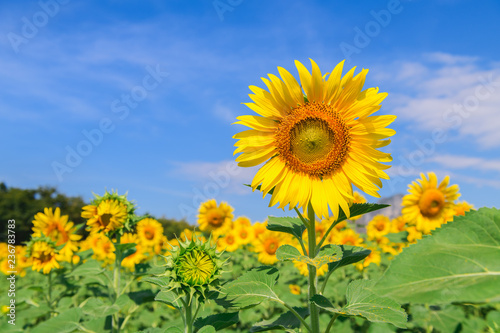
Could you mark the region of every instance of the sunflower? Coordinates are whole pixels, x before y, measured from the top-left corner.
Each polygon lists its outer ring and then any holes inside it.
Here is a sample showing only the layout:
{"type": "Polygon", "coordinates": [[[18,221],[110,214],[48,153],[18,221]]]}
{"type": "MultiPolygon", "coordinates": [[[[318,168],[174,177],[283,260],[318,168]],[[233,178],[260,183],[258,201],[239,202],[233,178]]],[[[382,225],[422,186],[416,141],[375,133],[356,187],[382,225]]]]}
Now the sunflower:
{"type": "Polygon", "coordinates": [[[268,265],[272,265],[278,261],[275,254],[279,246],[287,243],[287,239],[288,240],[284,234],[274,231],[267,230],[260,235],[254,243],[254,251],[258,253],[258,260],[262,263],[268,265]]]}
{"type": "Polygon", "coordinates": [[[252,229],[254,234],[254,240],[257,239],[258,239],[259,235],[263,233],[267,230],[267,221],[263,222],[256,222],[252,225],[252,229]]]}
{"type": "Polygon", "coordinates": [[[218,206],[215,199],[211,199],[201,204],[199,208],[198,221],[200,231],[211,231],[217,236],[223,234],[227,230],[231,228],[233,216],[232,212],[233,208],[225,202],[221,202],[218,206]]]}
{"type": "Polygon", "coordinates": [[[139,238],[137,234],[129,233],[124,233],[120,239],[120,244],[130,244],[135,243],[135,252],[122,259],[121,266],[127,268],[131,272],[135,271],[135,265],[140,263],[147,258],[144,254],[143,248],[139,242],[139,238]]]}
{"type": "Polygon", "coordinates": [[[88,217],[87,225],[91,233],[105,232],[106,233],[119,229],[123,226],[127,218],[127,206],[118,200],[107,199],[100,202],[96,208],[87,206],[83,207],[82,217],[89,216],[91,211],[96,213],[89,218],[88,217]]]}
{"type": "Polygon", "coordinates": [[[58,246],[65,245],[58,253],[64,257],[64,261],[70,261],[73,255],[73,253],[78,251],[77,242],[81,239],[82,235],[75,235],[76,229],[73,222],[68,222],[68,215],[61,215],[60,207],[56,207],[54,212],[52,208],[44,208],[44,212],[39,212],[34,216],[33,225],[33,237],[40,237],[43,235],[48,236],[58,246]]]}
{"type": "Polygon", "coordinates": [[[239,246],[239,244],[237,238],[236,231],[234,230],[230,230],[223,236],[219,237],[217,244],[217,250],[220,251],[233,252],[237,250],[239,246]]]}
{"type": "Polygon", "coordinates": [[[242,227],[249,227],[251,226],[251,222],[250,219],[244,216],[239,216],[241,217],[236,218],[233,223],[233,228],[242,227]]]}
{"type": "Polygon", "coordinates": [[[138,222],[137,227],[137,234],[139,241],[144,247],[148,248],[152,248],[156,245],[161,242],[163,235],[164,230],[162,224],[156,220],[152,218],[144,218],[138,222]]]}
{"type": "Polygon", "coordinates": [[[94,253],[91,257],[104,263],[104,265],[112,264],[115,260],[115,248],[112,241],[103,233],[95,233],[89,235],[86,240],[86,244],[81,248],[91,248],[94,253]]]}
{"type": "Polygon", "coordinates": [[[405,216],[400,216],[391,220],[391,233],[400,233],[398,232],[406,231],[407,227],[407,220],[405,216]]]}
{"type": "Polygon", "coordinates": [[[59,263],[63,258],[56,249],[55,243],[49,238],[45,236],[46,237],[38,237],[33,239],[28,243],[27,248],[27,253],[30,257],[32,261],[32,269],[36,271],[41,271],[45,274],[49,274],[52,269],[59,269],[60,265],[59,263]]]}
{"type": "Polygon", "coordinates": [[[448,186],[450,177],[446,176],[439,185],[436,175],[432,172],[428,172],[427,178],[422,172],[421,179],[417,180],[420,184],[414,181],[408,187],[408,194],[403,197],[402,206],[402,214],[405,215],[410,222],[416,225],[417,229],[425,234],[429,234],[433,230],[439,227],[450,219],[453,213],[454,202],[460,195],[458,185],[448,186]]]}
{"type": "Polygon", "coordinates": [[[252,226],[239,226],[234,229],[234,233],[236,237],[236,240],[239,245],[246,245],[251,243],[254,239],[254,233],[251,227],[252,226]]]}
{"type": "Polygon", "coordinates": [[[379,239],[384,236],[391,232],[392,227],[390,219],[386,216],[382,215],[376,215],[368,224],[366,228],[367,235],[369,240],[379,239]]]}
{"type": "MultiPolygon", "coordinates": [[[[309,272],[309,269],[307,263],[298,261],[293,261],[294,266],[298,269],[300,274],[304,276],[308,276],[309,272]]],[[[323,264],[316,272],[318,277],[319,276],[323,276],[328,270],[328,264],[323,264]]]]}
{"type": "Polygon", "coordinates": [[[331,244],[345,245],[358,246],[362,246],[363,244],[363,238],[359,237],[361,236],[353,230],[349,228],[339,231],[334,231],[336,229],[334,229],[333,228],[330,240],[331,244]]]}
{"type": "Polygon", "coordinates": [[[290,292],[295,295],[299,295],[301,294],[301,290],[300,286],[293,284],[289,284],[290,292]]]}
{"type": "Polygon", "coordinates": [[[251,185],[254,191],[259,185],[264,197],[274,187],[270,207],[280,202],[279,208],[306,208],[309,202],[320,219],[329,216],[328,206],[336,217],[340,207],[349,218],[349,206],[353,201],[352,184],[372,196],[381,197],[377,192],[382,185],[380,178],[389,179],[384,170],[390,166],[379,163],[392,161],[390,154],[376,150],[390,142],[387,138],[395,134],[394,130],[386,128],[397,117],[389,115],[369,116],[380,109],[380,103],[388,94],[378,92],[378,88],[362,89],[368,70],[364,69],[354,77],[354,68],[341,78],[344,62],[339,63],[326,80],[315,62],[311,60],[312,74],[299,62],[295,61],[300,77],[300,85],[286,69],[278,67],[281,79],[271,74],[263,80],[269,91],[250,85],[252,103],[245,104],[260,116],[248,115],[239,117],[236,123],[252,128],[234,135],[238,140],[234,154],[243,153],[235,159],[241,167],[252,167],[267,161],[256,174],[251,185]]]}

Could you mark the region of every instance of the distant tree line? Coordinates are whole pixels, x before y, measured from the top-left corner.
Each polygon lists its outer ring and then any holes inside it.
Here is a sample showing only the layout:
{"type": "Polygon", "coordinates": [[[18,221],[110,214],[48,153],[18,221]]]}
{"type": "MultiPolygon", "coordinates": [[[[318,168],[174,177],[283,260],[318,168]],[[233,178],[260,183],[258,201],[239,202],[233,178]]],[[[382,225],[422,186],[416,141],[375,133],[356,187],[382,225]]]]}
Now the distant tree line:
{"type": "MultiPolygon", "coordinates": [[[[88,204],[79,196],[73,197],[60,193],[53,187],[47,187],[41,186],[36,189],[23,189],[12,187],[8,187],[3,181],[0,185],[0,242],[7,242],[7,221],[13,219],[16,221],[15,233],[16,237],[16,244],[19,245],[29,241],[32,230],[34,216],[39,212],[43,212],[45,207],[60,208],[62,215],[68,215],[70,221],[79,226],[78,233],[86,236],[85,225],[86,221],[81,216],[82,207],[88,204]]],[[[156,219],[163,225],[165,234],[169,240],[179,234],[186,228],[193,228],[187,221],[183,220],[170,219],[163,217],[156,219]]]]}

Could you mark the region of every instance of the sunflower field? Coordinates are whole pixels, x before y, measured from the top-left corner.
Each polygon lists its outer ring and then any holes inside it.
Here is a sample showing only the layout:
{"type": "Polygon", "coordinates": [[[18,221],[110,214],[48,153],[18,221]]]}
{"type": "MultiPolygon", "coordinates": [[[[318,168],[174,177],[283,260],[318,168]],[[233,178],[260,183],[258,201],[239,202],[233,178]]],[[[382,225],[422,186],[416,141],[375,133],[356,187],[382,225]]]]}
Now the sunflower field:
{"type": "Polygon", "coordinates": [[[137,216],[136,206],[126,195],[107,191],[82,207],[81,215],[85,220],[86,238],[76,233],[78,228],[59,207],[47,207],[33,216],[31,241],[22,245],[15,243],[15,220],[7,221],[8,241],[0,244],[0,269],[5,276],[0,283],[5,292],[0,295],[1,317],[0,332],[175,332],[179,333],[240,332],[500,332],[500,212],[494,208],[475,208],[460,198],[458,185],[451,185],[449,176],[441,180],[431,171],[408,185],[408,193],[402,198],[400,215],[392,218],[384,213],[385,204],[368,203],[363,193],[376,197],[391,161],[391,155],[380,150],[389,144],[394,131],[388,127],[396,116],[374,116],[386,94],[373,87],[363,90],[367,69],[354,76],[354,67],[343,76],[343,61],[326,75],[311,59],[312,72],[296,61],[300,82],[285,69],[278,67],[281,78],[270,74],[264,81],[267,89],[251,86],[253,103],[245,103],[256,115],[239,116],[237,123],[251,128],[235,135],[238,166],[251,167],[263,164],[248,187],[270,199],[269,205],[292,209],[297,217],[269,217],[264,221],[253,221],[236,213],[229,203],[212,199],[202,203],[198,210],[197,225],[172,238],[166,238],[161,223],[149,216],[137,216]]]}

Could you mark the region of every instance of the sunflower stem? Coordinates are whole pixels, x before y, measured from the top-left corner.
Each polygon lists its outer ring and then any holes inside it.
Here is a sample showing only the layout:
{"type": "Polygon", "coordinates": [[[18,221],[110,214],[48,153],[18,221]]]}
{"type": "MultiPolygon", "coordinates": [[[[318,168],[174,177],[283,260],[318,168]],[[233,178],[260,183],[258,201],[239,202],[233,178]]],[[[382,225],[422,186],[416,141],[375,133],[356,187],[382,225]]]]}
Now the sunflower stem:
{"type": "MultiPolygon", "coordinates": [[[[311,329],[311,333],[320,333],[319,318],[319,310],[317,306],[310,300],[317,292],[317,278],[316,267],[312,265],[308,265],[309,273],[309,295],[308,293],[310,315],[311,329]]],[[[315,223],[315,213],[313,207],[309,201],[307,212],[308,211],[309,226],[308,227],[308,240],[309,252],[308,254],[311,259],[314,259],[316,255],[316,246],[315,223]]]]}
{"type": "Polygon", "coordinates": [[[325,332],[325,333],[329,333],[331,329],[332,328],[335,321],[339,315],[338,313],[334,315],[330,321],[325,332]]]}
{"type": "Polygon", "coordinates": [[[195,303],[191,300],[189,295],[186,296],[185,309],[185,316],[186,320],[185,325],[185,333],[193,333],[193,324],[194,320],[192,312],[193,303],[195,303]]]}
{"type": "Polygon", "coordinates": [[[296,207],[294,207],[294,209],[306,227],[307,228],[309,228],[309,222],[307,221],[296,207]]]}
{"type": "Polygon", "coordinates": [[[308,324],[293,307],[283,302],[282,304],[293,314],[294,314],[296,318],[300,320],[303,325],[305,326],[308,331],[309,332],[313,332],[308,324]]]}
{"type": "MultiPolygon", "coordinates": [[[[113,271],[113,288],[115,297],[114,301],[115,303],[120,295],[120,272],[121,256],[121,252],[117,246],[115,246],[115,259],[113,271]]],[[[112,317],[112,328],[113,332],[119,332],[120,330],[119,317],[119,313],[115,313],[112,317]]],[[[117,233],[116,238],[116,245],[120,244],[120,235],[121,234],[117,233]]]]}

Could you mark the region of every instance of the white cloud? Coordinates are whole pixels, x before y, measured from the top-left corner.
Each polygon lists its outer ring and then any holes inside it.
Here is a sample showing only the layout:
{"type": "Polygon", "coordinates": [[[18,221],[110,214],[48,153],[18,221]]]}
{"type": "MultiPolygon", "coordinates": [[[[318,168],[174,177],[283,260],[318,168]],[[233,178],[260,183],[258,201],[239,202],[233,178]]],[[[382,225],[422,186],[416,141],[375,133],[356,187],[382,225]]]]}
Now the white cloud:
{"type": "Polygon", "coordinates": [[[219,100],[215,105],[213,111],[214,115],[218,118],[227,123],[230,124],[238,120],[235,118],[237,117],[236,113],[230,108],[226,106],[222,105],[222,104],[219,100]]]}
{"type": "Polygon", "coordinates": [[[451,169],[460,169],[490,171],[495,171],[500,173],[500,160],[496,159],[488,159],[476,157],[453,155],[436,155],[428,160],[434,162],[451,169]]]}
{"type": "Polygon", "coordinates": [[[431,131],[435,129],[454,130],[458,132],[459,139],[470,140],[471,138],[483,148],[492,148],[500,146],[500,117],[498,116],[500,108],[500,64],[496,63],[490,64],[488,68],[480,68],[477,64],[477,57],[458,56],[442,53],[433,53],[422,56],[424,61],[420,63],[410,62],[398,62],[392,65],[392,69],[384,76],[392,74],[393,81],[399,85],[394,90],[399,91],[391,103],[395,114],[426,131],[431,131]]]}

